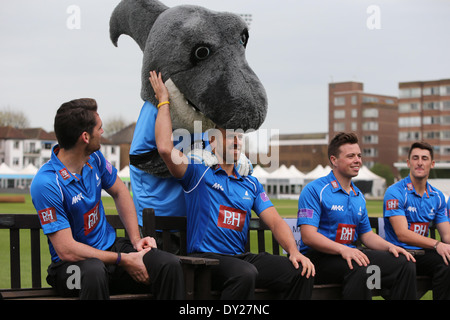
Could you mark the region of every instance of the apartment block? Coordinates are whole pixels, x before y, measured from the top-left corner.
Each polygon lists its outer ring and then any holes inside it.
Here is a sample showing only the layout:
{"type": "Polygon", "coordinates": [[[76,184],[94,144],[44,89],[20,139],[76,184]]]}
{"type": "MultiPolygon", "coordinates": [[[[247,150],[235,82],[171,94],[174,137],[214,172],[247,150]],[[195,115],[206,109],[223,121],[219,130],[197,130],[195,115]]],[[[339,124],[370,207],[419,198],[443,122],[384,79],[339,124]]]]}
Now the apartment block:
{"type": "Polygon", "coordinates": [[[353,132],[357,134],[362,153],[364,165],[370,168],[376,163],[380,163],[388,165],[395,171],[393,164],[397,161],[398,147],[398,98],[394,96],[389,96],[364,92],[364,87],[363,83],[357,82],[342,82],[338,83],[329,83],[329,137],[330,141],[338,132],[353,132]]]}
{"type": "Polygon", "coordinates": [[[434,146],[434,154],[436,162],[450,162],[450,79],[442,79],[444,80],[403,82],[399,82],[399,88],[398,113],[399,111],[398,125],[399,129],[398,136],[399,143],[398,148],[398,162],[405,162],[410,145],[415,141],[419,140],[423,140],[428,142],[434,146]]]}

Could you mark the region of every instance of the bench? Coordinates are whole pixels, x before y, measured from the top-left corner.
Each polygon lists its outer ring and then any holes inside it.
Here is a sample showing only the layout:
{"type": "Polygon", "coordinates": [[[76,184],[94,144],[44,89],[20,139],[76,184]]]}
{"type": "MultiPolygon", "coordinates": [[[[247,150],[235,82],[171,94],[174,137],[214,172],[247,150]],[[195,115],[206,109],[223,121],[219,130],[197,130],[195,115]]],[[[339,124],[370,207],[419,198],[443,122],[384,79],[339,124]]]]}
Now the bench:
{"type": "MultiPolygon", "coordinates": [[[[78,299],[76,298],[65,298],[58,296],[56,290],[50,287],[43,286],[41,278],[41,255],[40,240],[43,235],[37,214],[0,214],[0,229],[9,229],[10,251],[10,277],[11,283],[9,289],[0,289],[0,299],[78,299]],[[22,248],[20,241],[20,234],[21,230],[28,230],[30,234],[31,278],[31,288],[23,288],[21,278],[21,262],[20,257],[22,248]]],[[[194,299],[194,274],[200,273],[207,277],[209,276],[207,266],[216,262],[207,259],[189,257],[180,257],[185,278],[186,296],[187,301],[194,299]]],[[[111,295],[111,300],[123,300],[154,299],[153,295],[148,293],[142,294],[123,294],[111,295]]],[[[107,221],[116,231],[120,230],[126,236],[123,225],[118,215],[107,215],[107,221]]],[[[197,291],[202,292],[209,291],[207,287],[208,281],[203,279],[197,291]]],[[[145,216],[153,213],[153,209],[147,209],[143,219],[146,221],[150,220],[145,216]]],[[[144,222],[143,233],[150,233],[144,222]]]]}
{"type": "MultiPolygon", "coordinates": [[[[148,235],[155,237],[157,230],[162,233],[162,250],[170,251],[172,243],[170,235],[173,230],[177,230],[180,234],[180,255],[186,255],[186,217],[171,217],[155,216],[153,210],[145,209],[147,222],[145,222],[148,227],[148,235]]],[[[272,254],[279,255],[284,253],[270,231],[270,230],[264,222],[258,218],[251,218],[249,229],[248,243],[246,245],[246,251],[249,252],[251,247],[257,247],[256,252],[271,251],[272,254]]],[[[320,285],[314,285],[312,300],[320,300],[341,299],[341,284],[322,284],[320,285]]],[[[420,298],[431,289],[431,280],[429,277],[417,276],[417,296],[420,298]]],[[[255,292],[255,299],[275,299],[276,297],[273,293],[268,290],[258,288],[255,292]]],[[[220,292],[214,291],[208,292],[194,292],[194,298],[202,297],[204,299],[216,299],[220,296],[220,292]]],[[[370,217],[369,220],[374,231],[378,234],[383,227],[383,218],[370,217]]],[[[196,288],[205,288],[210,287],[210,279],[205,275],[200,279],[196,279],[197,284],[196,288]],[[198,282],[207,281],[205,286],[198,282]]],[[[381,290],[372,290],[373,296],[382,296],[381,290]]],[[[436,237],[435,228],[430,227],[430,235],[434,238],[436,237]]],[[[421,254],[416,251],[415,254],[421,254]]],[[[196,273],[195,277],[199,276],[196,273]]]]}

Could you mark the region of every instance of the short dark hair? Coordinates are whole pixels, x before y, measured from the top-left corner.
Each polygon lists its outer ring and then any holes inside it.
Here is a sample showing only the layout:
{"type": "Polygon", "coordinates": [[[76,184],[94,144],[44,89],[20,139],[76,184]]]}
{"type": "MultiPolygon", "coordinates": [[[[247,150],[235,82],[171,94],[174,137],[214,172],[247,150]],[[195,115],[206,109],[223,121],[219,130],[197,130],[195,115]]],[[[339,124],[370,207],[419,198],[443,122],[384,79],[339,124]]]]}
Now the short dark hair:
{"type": "Polygon", "coordinates": [[[419,142],[414,142],[411,146],[408,153],[408,159],[410,159],[411,153],[413,149],[417,148],[425,150],[427,150],[431,153],[430,154],[432,161],[434,158],[434,154],[433,147],[428,143],[424,141],[417,141],[419,142]]]}
{"type": "Polygon", "coordinates": [[[339,150],[340,146],[344,145],[345,144],[357,144],[358,142],[358,138],[356,134],[352,132],[348,133],[342,132],[336,134],[330,142],[328,146],[328,158],[331,164],[331,156],[333,156],[338,157],[340,152],[339,150]]]}
{"type": "Polygon", "coordinates": [[[95,100],[90,98],[82,98],[63,103],[57,111],[54,122],[54,130],[60,147],[66,149],[70,149],[75,146],[78,139],[83,132],[87,132],[91,135],[96,124],[96,119],[95,115],[97,111],[97,104],[95,100]]]}

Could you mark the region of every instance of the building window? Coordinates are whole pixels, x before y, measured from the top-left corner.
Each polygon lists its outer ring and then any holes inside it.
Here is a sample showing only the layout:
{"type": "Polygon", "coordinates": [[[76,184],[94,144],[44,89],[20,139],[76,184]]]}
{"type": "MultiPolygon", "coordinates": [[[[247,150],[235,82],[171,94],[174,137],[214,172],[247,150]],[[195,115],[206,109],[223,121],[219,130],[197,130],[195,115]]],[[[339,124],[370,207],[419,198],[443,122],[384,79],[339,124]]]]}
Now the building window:
{"type": "Polygon", "coordinates": [[[362,127],[363,130],[368,130],[377,131],[378,129],[378,122],[374,121],[369,121],[367,122],[363,122],[362,127]]]}
{"type": "Polygon", "coordinates": [[[372,117],[374,118],[378,118],[379,114],[379,113],[378,109],[374,108],[363,109],[363,117],[365,118],[372,117]]]}
{"type": "Polygon", "coordinates": [[[367,135],[363,136],[363,142],[366,144],[378,144],[378,135],[367,135]]]}
{"type": "Polygon", "coordinates": [[[353,109],[352,108],[351,113],[352,118],[357,118],[358,114],[358,109],[353,109]]]}
{"type": "Polygon", "coordinates": [[[400,103],[398,109],[400,114],[401,113],[413,112],[417,111],[417,112],[421,110],[420,105],[420,103],[400,103]]]}
{"type": "Polygon", "coordinates": [[[424,96],[435,95],[439,95],[439,87],[425,87],[423,90],[423,94],[424,96]]]}
{"type": "Polygon", "coordinates": [[[404,88],[399,90],[399,97],[402,98],[413,98],[420,97],[421,95],[421,89],[419,88],[404,88]]]}
{"type": "Polygon", "coordinates": [[[450,95],[450,86],[441,86],[440,89],[440,95],[442,96],[446,96],[450,95]]]}
{"type": "Polygon", "coordinates": [[[345,105],[346,101],[345,102],[345,97],[335,97],[334,100],[334,105],[337,106],[341,106],[345,105]]]}
{"type": "Polygon", "coordinates": [[[341,131],[345,131],[345,123],[343,122],[336,122],[338,123],[334,123],[334,131],[336,132],[341,131]]]}
{"type": "Polygon", "coordinates": [[[20,148],[20,144],[19,141],[14,141],[13,146],[14,149],[19,149],[20,148]]]}
{"type": "Polygon", "coordinates": [[[437,116],[425,116],[427,117],[423,117],[423,123],[424,125],[439,124],[441,123],[441,117],[437,116]]]}
{"type": "Polygon", "coordinates": [[[421,135],[419,131],[411,131],[407,132],[399,132],[399,141],[414,141],[419,140],[421,139],[421,135]]]}
{"type": "Polygon", "coordinates": [[[345,110],[335,110],[334,113],[334,118],[337,119],[343,119],[345,118],[345,114],[346,114],[345,110]]]}
{"type": "Polygon", "coordinates": [[[363,103],[378,103],[379,101],[380,100],[376,97],[364,96],[363,99],[363,103]]]}
{"type": "Polygon", "coordinates": [[[423,110],[440,110],[440,106],[441,106],[440,102],[425,102],[423,105],[423,110]]]}
{"type": "Polygon", "coordinates": [[[425,139],[440,139],[441,133],[442,132],[436,131],[427,131],[423,133],[424,140],[425,139]]]}
{"type": "Polygon", "coordinates": [[[399,127],[416,127],[421,126],[421,117],[399,117],[398,122],[399,120],[399,127]]]}
{"type": "Polygon", "coordinates": [[[357,131],[357,122],[351,122],[351,130],[353,131],[357,131]]]}
{"type": "Polygon", "coordinates": [[[354,94],[351,98],[351,103],[352,105],[356,105],[357,103],[357,96],[355,95],[354,94]]]}
{"type": "Polygon", "coordinates": [[[363,151],[363,157],[376,157],[378,156],[378,152],[376,148],[364,148],[363,151]]]}

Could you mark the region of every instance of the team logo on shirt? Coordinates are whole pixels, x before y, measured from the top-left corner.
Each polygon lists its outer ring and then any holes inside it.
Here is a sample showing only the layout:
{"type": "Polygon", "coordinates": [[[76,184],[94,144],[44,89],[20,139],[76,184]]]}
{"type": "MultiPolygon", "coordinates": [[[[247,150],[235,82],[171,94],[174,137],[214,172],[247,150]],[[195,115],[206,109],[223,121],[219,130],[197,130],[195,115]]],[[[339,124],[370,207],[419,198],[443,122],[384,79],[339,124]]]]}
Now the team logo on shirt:
{"type": "Polygon", "coordinates": [[[337,230],[336,237],[335,241],[342,244],[350,244],[354,242],[356,231],[356,225],[350,224],[339,224],[337,230]]]}
{"type": "Polygon", "coordinates": [[[412,222],[410,226],[410,230],[418,234],[423,236],[427,236],[428,235],[428,231],[429,223],[425,222],[419,223],[421,222],[412,222]]]}
{"type": "Polygon", "coordinates": [[[53,222],[57,221],[56,211],[54,207],[50,207],[52,208],[48,208],[38,211],[38,215],[42,226],[43,225],[53,222]]]}
{"type": "Polygon", "coordinates": [[[332,180],[334,181],[331,181],[331,184],[335,190],[336,189],[339,188],[338,182],[336,180],[332,180]]]}
{"type": "Polygon", "coordinates": [[[63,179],[66,180],[69,178],[70,178],[70,174],[68,172],[66,168],[62,168],[64,169],[59,170],[59,172],[63,179]]]}
{"type": "Polygon", "coordinates": [[[390,199],[392,200],[387,200],[386,203],[386,210],[395,210],[399,208],[399,203],[398,199],[390,199]]]}
{"type": "Polygon", "coordinates": [[[237,231],[242,231],[244,226],[247,212],[242,210],[229,207],[220,204],[219,211],[219,215],[217,223],[218,227],[225,228],[237,231]]]}
{"type": "Polygon", "coordinates": [[[312,209],[302,208],[298,210],[297,217],[300,218],[313,218],[314,210],[312,209]]]}
{"type": "Polygon", "coordinates": [[[413,188],[413,184],[411,183],[407,183],[407,190],[411,191],[415,188],[413,188]]]}
{"type": "Polygon", "coordinates": [[[94,208],[87,212],[83,215],[84,219],[84,230],[85,230],[84,234],[87,235],[96,227],[99,221],[99,201],[94,207],[94,208]]]}

